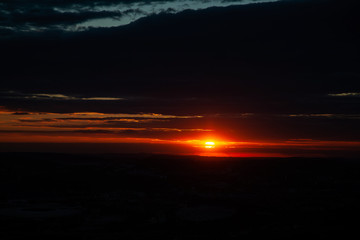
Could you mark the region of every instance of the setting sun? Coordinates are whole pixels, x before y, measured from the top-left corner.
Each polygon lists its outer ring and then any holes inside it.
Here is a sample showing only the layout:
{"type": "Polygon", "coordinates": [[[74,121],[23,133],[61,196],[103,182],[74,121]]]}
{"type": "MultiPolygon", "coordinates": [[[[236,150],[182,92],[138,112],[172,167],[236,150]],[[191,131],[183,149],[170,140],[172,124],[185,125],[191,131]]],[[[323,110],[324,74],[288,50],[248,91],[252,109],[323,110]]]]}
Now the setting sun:
{"type": "Polygon", "coordinates": [[[214,148],[215,147],[215,143],[213,142],[212,142],[208,141],[210,142],[205,142],[205,148],[214,148]]]}

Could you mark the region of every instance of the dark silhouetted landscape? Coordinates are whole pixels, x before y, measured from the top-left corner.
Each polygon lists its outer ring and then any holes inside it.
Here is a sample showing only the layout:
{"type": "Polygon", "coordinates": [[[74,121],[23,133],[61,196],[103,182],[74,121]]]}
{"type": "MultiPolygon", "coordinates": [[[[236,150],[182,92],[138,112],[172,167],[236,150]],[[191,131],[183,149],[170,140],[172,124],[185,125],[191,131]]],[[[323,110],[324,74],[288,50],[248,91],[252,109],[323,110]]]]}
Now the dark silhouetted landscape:
{"type": "Polygon", "coordinates": [[[219,158],[188,156],[148,155],[95,155],[35,153],[1,153],[1,183],[0,216],[1,220],[0,233],[3,239],[20,239],[31,238],[62,239],[70,237],[83,239],[237,239],[253,237],[270,238],[295,238],[302,239],[308,237],[326,238],[334,236],[345,237],[357,233],[358,225],[360,190],[360,159],[313,159],[291,158],[286,159],[262,158],[219,158]]]}

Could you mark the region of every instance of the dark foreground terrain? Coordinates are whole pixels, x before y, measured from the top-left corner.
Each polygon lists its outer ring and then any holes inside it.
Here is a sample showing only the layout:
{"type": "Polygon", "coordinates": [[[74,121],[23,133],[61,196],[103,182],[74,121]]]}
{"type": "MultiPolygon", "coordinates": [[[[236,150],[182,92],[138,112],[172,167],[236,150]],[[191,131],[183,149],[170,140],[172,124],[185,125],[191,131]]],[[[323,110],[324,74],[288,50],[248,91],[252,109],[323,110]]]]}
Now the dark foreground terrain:
{"type": "Polygon", "coordinates": [[[342,237],[352,234],[358,235],[360,189],[359,160],[333,159],[225,159],[192,157],[129,155],[82,155],[19,153],[2,153],[0,163],[0,222],[0,239],[27,239],[33,237],[51,239],[65,239],[69,237],[80,239],[235,239],[254,237],[277,238],[299,238],[311,237],[324,238],[334,236],[342,237]]]}

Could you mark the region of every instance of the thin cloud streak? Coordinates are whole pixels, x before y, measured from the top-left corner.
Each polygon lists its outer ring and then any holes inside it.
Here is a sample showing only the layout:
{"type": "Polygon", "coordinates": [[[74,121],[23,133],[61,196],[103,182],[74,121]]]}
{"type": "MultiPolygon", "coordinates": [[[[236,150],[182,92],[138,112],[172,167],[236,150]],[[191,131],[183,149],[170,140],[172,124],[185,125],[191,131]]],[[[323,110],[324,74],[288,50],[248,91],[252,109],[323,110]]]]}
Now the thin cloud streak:
{"type": "Polygon", "coordinates": [[[21,93],[13,91],[9,91],[4,93],[4,94],[5,95],[0,98],[18,99],[22,99],[43,100],[63,100],[84,101],[115,101],[126,100],[125,98],[113,97],[79,97],[62,94],[56,93],[57,94],[45,93],[39,93],[35,94],[21,93]]]}
{"type": "Polygon", "coordinates": [[[333,97],[360,97],[360,93],[356,92],[350,92],[346,93],[327,94],[330,96],[333,97]]]}

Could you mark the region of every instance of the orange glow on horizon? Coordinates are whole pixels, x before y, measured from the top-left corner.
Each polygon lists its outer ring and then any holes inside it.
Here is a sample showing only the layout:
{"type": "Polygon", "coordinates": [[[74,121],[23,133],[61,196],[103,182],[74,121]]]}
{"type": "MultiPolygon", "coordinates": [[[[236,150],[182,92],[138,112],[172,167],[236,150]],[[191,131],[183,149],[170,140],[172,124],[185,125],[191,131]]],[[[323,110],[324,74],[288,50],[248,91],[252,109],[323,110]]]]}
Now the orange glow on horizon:
{"type": "MultiPolygon", "coordinates": [[[[331,152],[338,151],[358,151],[360,148],[360,141],[324,141],[308,139],[298,139],[283,141],[274,141],[262,142],[254,141],[248,142],[224,141],[224,139],[198,140],[199,139],[187,140],[182,140],[138,137],[117,137],[113,134],[97,133],[98,134],[75,133],[65,133],[57,132],[54,134],[42,132],[28,132],[8,133],[4,132],[0,134],[0,143],[99,143],[100,145],[105,143],[120,144],[128,143],[131,144],[139,144],[136,151],[160,154],[193,155],[212,157],[283,157],[306,156],[333,156],[331,152]]],[[[127,148],[122,149],[119,145],[119,149],[113,151],[126,151],[127,148]]]]}
{"type": "MultiPolygon", "coordinates": [[[[203,156],[226,157],[263,157],[306,156],[314,153],[329,156],[335,151],[360,152],[360,141],[338,141],[311,139],[272,139],[260,140],[256,138],[249,140],[243,140],[241,135],[232,134],[231,140],[218,129],[204,128],[202,122],[197,122],[203,116],[167,115],[151,113],[127,114],[111,114],[94,112],[66,113],[49,113],[12,111],[0,106],[0,151],[2,143],[93,143],[101,145],[109,143],[114,144],[137,144],[137,151],[151,153],[161,153],[182,155],[187,154],[203,156]],[[196,124],[189,128],[186,124],[178,126],[169,122],[173,119],[177,120],[182,119],[197,119],[196,124]]],[[[122,150],[127,152],[127,147],[122,150]]]]}
{"type": "Polygon", "coordinates": [[[196,148],[203,148],[207,146],[219,148],[233,149],[246,147],[247,148],[267,148],[269,147],[274,148],[293,147],[300,148],[304,147],[319,148],[354,147],[360,147],[360,141],[331,141],[308,139],[297,139],[281,141],[214,141],[216,140],[208,141],[194,139],[190,140],[180,139],[179,140],[173,139],[166,139],[147,137],[130,137],[116,136],[116,134],[106,133],[95,133],[63,132],[54,130],[45,132],[43,131],[35,132],[37,131],[7,132],[0,132],[0,143],[13,142],[24,142],[22,143],[30,142],[65,142],[70,143],[74,142],[95,143],[99,142],[120,143],[128,142],[129,143],[157,143],[174,144],[187,145],[196,148]]]}

